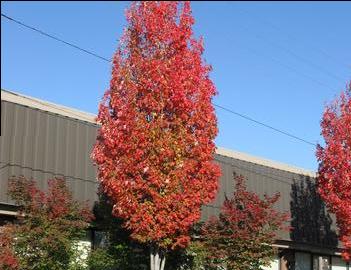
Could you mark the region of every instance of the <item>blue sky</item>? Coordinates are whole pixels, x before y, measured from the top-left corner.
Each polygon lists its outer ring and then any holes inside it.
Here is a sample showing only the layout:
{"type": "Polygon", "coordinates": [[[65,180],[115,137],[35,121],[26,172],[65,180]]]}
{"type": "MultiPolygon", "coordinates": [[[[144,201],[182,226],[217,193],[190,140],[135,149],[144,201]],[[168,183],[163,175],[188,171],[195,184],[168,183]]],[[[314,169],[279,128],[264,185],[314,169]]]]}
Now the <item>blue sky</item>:
{"type": "MultiPolygon", "coordinates": [[[[205,45],[204,59],[213,66],[212,77],[220,94],[213,101],[221,105],[313,142],[321,142],[319,123],[325,104],[336,96],[351,78],[351,2],[197,2],[192,4],[195,21],[195,35],[204,37],[205,45]]],[[[109,84],[111,65],[103,61],[47,38],[1,18],[1,87],[28,95],[96,114],[98,102],[109,84]]],[[[2,13],[108,58],[113,55],[125,24],[124,11],[130,2],[7,2],[1,2],[2,13]]],[[[216,140],[216,145],[314,170],[317,166],[314,147],[292,139],[218,109],[219,134],[216,140]]]]}

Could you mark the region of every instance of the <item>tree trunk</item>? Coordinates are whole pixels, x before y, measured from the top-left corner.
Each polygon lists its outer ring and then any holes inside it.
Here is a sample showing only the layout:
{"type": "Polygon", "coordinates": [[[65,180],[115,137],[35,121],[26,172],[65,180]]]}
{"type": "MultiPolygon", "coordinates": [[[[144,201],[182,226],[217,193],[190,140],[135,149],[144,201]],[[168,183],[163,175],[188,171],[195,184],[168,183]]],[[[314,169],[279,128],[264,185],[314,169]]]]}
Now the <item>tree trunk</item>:
{"type": "Polygon", "coordinates": [[[151,247],[150,250],[150,270],[164,270],[166,258],[164,252],[160,251],[161,250],[157,247],[151,247]]]}

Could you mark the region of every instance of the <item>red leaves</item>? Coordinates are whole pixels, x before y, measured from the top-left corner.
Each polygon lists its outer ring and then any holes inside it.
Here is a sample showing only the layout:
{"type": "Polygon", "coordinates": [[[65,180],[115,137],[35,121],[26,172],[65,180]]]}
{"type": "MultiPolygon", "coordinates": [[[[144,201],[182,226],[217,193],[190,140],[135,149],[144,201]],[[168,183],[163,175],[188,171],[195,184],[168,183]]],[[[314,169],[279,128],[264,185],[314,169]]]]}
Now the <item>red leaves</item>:
{"type": "Polygon", "coordinates": [[[266,196],[262,199],[256,194],[247,190],[242,176],[236,176],[236,185],[233,197],[224,201],[219,218],[214,217],[204,225],[202,233],[203,242],[209,253],[209,258],[212,264],[226,265],[228,269],[251,269],[253,265],[258,266],[266,265],[274,251],[271,245],[275,238],[278,231],[284,229],[288,229],[284,224],[288,219],[287,214],[283,214],[273,209],[273,206],[279,198],[279,193],[271,197],[266,196]]]}
{"type": "Polygon", "coordinates": [[[23,177],[11,179],[8,191],[11,198],[19,207],[19,215],[16,224],[10,224],[0,228],[0,269],[55,269],[68,268],[74,249],[74,241],[78,240],[84,233],[92,218],[89,208],[83,207],[76,201],[74,201],[63,179],[57,179],[49,180],[48,185],[48,192],[43,192],[37,187],[34,181],[23,177]]]}
{"type": "Polygon", "coordinates": [[[93,218],[88,208],[80,207],[79,203],[73,200],[72,196],[66,185],[64,180],[56,178],[48,181],[48,190],[46,193],[42,191],[36,186],[35,181],[21,177],[19,178],[14,178],[10,179],[8,191],[11,197],[19,207],[20,214],[25,215],[45,217],[50,220],[58,220],[67,218],[69,221],[73,215],[80,216],[82,220],[89,221],[93,218]]]}
{"type": "Polygon", "coordinates": [[[15,255],[13,247],[13,236],[14,238],[13,228],[10,226],[5,225],[5,226],[0,227],[0,269],[9,270],[17,270],[19,269],[19,265],[17,257],[15,255]]]}
{"type": "Polygon", "coordinates": [[[200,218],[200,207],[215,197],[220,171],[218,166],[213,161],[215,146],[213,141],[217,133],[215,112],[210,99],[217,93],[209,75],[210,67],[203,63],[201,56],[203,49],[202,42],[192,38],[192,29],[193,19],[191,13],[190,3],[166,2],[138,2],[133,4],[127,12],[128,25],[119,48],[114,58],[110,88],[105,94],[99,108],[98,121],[102,124],[92,156],[98,166],[99,178],[105,191],[115,203],[114,214],[125,219],[125,226],[133,231],[132,236],[142,242],[151,242],[165,248],[187,245],[189,227],[200,218]]]}
{"type": "Polygon", "coordinates": [[[351,261],[351,81],[346,92],[341,94],[340,98],[334,101],[331,105],[326,108],[321,122],[322,132],[325,142],[325,147],[318,145],[317,150],[317,157],[319,162],[318,177],[318,191],[327,204],[330,210],[336,215],[337,223],[339,230],[339,238],[344,247],[343,258],[347,261],[351,261]]]}

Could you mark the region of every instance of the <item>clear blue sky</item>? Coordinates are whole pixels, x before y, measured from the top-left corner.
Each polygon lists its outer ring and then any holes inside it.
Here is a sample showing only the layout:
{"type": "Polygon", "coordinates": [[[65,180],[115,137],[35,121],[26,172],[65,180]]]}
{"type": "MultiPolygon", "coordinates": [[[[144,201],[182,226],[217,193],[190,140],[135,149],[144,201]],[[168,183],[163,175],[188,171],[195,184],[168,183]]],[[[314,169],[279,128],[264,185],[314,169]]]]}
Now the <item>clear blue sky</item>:
{"type": "MultiPolygon", "coordinates": [[[[342,90],[351,76],[351,2],[197,2],[192,4],[195,21],[195,33],[205,38],[205,60],[213,66],[212,77],[220,94],[213,101],[221,105],[313,142],[321,142],[319,123],[324,105],[342,90]]],[[[109,84],[111,66],[103,61],[47,38],[1,18],[1,87],[45,100],[95,113],[101,96],[109,84]]],[[[113,55],[125,24],[124,11],[130,2],[1,2],[1,9],[3,13],[108,58],[113,55]]],[[[216,142],[220,146],[314,170],[317,166],[314,147],[276,133],[218,109],[219,133],[216,142]]]]}

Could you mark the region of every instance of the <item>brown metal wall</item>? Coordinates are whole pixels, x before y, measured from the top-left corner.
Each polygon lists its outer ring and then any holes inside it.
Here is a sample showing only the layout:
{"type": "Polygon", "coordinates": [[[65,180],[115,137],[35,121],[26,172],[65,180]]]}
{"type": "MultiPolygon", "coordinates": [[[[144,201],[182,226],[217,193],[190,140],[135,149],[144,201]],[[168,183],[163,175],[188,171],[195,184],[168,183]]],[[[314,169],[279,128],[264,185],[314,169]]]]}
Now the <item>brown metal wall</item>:
{"type": "Polygon", "coordinates": [[[96,173],[92,163],[89,157],[96,137],[96,125],[43,111],[17,104],[5,101],[1,101],[1,126],[0,149],[0,203],[12,203],[7,195],[7,185],[9,177],[22,175],[37,180],[40,188],[46,188],[47,184],[46,180],[56,176],[65,177],[69,186],[73,192],[75,198],[82,201],[89,200],[91,204],[97,199],[96,192],[97,183],[95,178],[96,173]]]}
{"type": "MultiPolygon", "coordinates": [[[[96,137],[97,126],[91,123],[77,120],[5,101],[1,101],[0,173],[0,203],[12,203],[6,194],[8,177],[23,175],[37,180],[41,188],[46,188],[46,180],[55,176],[64,176],[76,199],[83,201],[89,200],[91,204],[97,199],[96,193],[97,187],[96,172],[90,158],[90,154],[96,137]]],[[[297,242],[331,246],[335,245],[335,225],[316,196],[314,184],[314,180],[304,176],[216,154],[216,161],[221,165],[222,175],[220,181],[220,189],[215,201],[209,205],[203,207],[202,221],[213,215],[218,215],[226,194],[230,196],[234,189],[233,172],[243,175],[247,180],[248,189],[257,193],[261,196],[266,192],[269,196],[278,191],[282,195],[276,206],[277,210],[291,212],[291,224],[298,227],[295,231],[280,234],[281,240],[293,240],[297,242]]]]}

